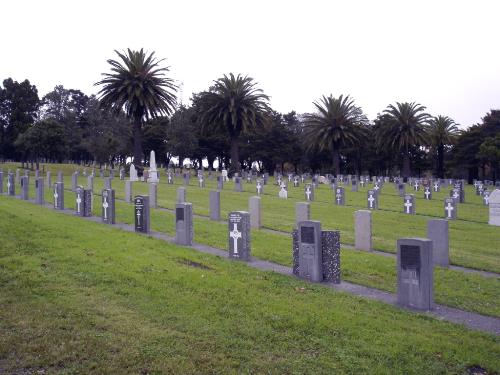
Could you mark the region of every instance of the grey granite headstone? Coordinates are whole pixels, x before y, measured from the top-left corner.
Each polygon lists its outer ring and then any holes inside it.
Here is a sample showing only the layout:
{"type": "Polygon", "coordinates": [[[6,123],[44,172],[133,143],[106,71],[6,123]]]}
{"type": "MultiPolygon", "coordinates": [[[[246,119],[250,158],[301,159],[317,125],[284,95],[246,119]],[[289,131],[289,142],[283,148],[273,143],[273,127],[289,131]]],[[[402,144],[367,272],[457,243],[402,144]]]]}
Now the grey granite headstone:
{"type": "Polygon", "coordinates": [[[416,213],[415,206],[415,199],[414,195],[410,194],[406,194],[404,197],[403,204],[403,211],[405,214],[409,214],[413,215],[416,213]]]}
{"type": "Polygon", "coordinates": [[[431,190],[430,186],[425,186],[424,189],[424,199],[427,200],[431,200],[432,198],[432,188],[431,190]]]}
{"type": "Polygon", "coordinates": [[[372,215],[371,211],[367,210],[359,210],[354,212],[355,220],[355,248],[360,250],[371,251],[372,249],[372,215]]]}
{"type": "Polygon", "coordinates": [[[115,224],[115,191],[111,189],[102,189],[102,202],[101,204],[102,208],[102,212],[101,216],[102,218],[102,222],[108,224],[115,224]]]}
{"type": "Polygon", "coordinates": [[[447,220],[439,219],[430,219],[427,223],[427,238],[432,241],[433,253],[433,260],[434,264],[444,267],[449,267],[449,226],[447,220]]]}
{"type": "Polygon", "coordinates": [[[220,191],[210,191],[209,200],[209,212],[210,220],[219,221],[221,217],[220,216],[220,191]]]}
{"type": "Polygon", "coordinates": [[[335,191],[335,204],[338,205],[345,205],[345,188],[340,186],[337,186],[334,191],[335,191]]]}
{"type": "Polygon", "coordinates": [[[53,195],[54,199],[54,209],[60,210],[64,210],[64,183],[62,182],[56,182],[54,185],[54,191],[53,195]]]}
{"type": "Polygon", "coordinates": [[[371,189],[367,191],[367,205],[370,210],[378,209],[378,195],[375,190],[371,189]]]}
{"type": "Polygon", "coordinates": [[[249,204],[250,222],[251,228],[260,229],[261,227],[261,198],[257,196],[254,196],[249,198],[249,204]]]}
{"type": "Polygon", "coordinates": [[[440,182],[438,181],[434,181],[433,186],[434,193],[435,192],[440,192],[440,182]]]}
{"type": "Polygon", "coordinates": [[[63,172],[62,171],[58,171],[57,182],[63,182],[64,180],[63,172]]]}
{"type": "Polygon", "coordinates": [[[120,180],[124,180],[125,178],[125,170],[122,166],[119,171],[119,178],[120,180]]]}
{"type": "Polygon", "coordinates": [[[314,201],[314,189],[312,185],[313,184],[307,184],[306,183],[304,192],[305,200],[308,201],[314,201]]]}
{"type": "Polygon", "coordinates": [[[217,190],[223,190],[224,180],[225,179],[221,176],[217,176],[217,190]]]}
{"type": "Polygon", "coordinates": [[[262,195],[264,192],[264,184],[262,180],[261,179],[257,179],[256,186],[256,191],[257,195],[262,195]]]}
{"type": "Polygon", "coordinates": [[[44,184],[44,179],[40,177],[35,179],[35,204],[44,205],[45,201],[45,197],[44,192],[45,189],[44,184]]]}
{"type": "Polygon", "coordinates": [[[398,183],[398,192],[401,197],[404,197],[405,193],[406,195],[405,188],[405,184],[403,183],[398,183]]]}
{"type": "Polygon", "coordinates": [[[71,190],[75,192],[78,184],[78,172],[74,172],[71,177],[71,190]]]}
{"type": "Polygon", "coordinates": [[[7,194],[10,196],[15,196],[15,177],[13,173],[8,173],[7,178],[7,194]]]}
{"type": "Polygon", "coordinates": [[[20,196],[21,200],[28,200],[29,198],[29,181],[27,176],[22,176],[21,178],[20,176],[21,191],[20,196]]]}
{"type": "Polygon", "coordinates": [[[87,175],[87,189],[92,190],[94,189],[94,177],[93,175],[89,175],[88,177],[87,175]]]}
{"type": "Polygon", "coordinates": [[[157,206],[157,191],[158,185],[155,183],[149,183],[149,200],[150,208],[156,208],[157,206]]]}
{"type": "Polygon", "coordinates": [[[457,218],[458,211],[457,213],[458,208],[457,201],[453,198],[445,198],[444,201],[444,210],[445,218],[448,219],[453,220],[457,218]]]}
{"type": "Polygon", "coordinates": [[[46,174],[46,187],[48,188],[52,187],[51,176],[51,171],[47,171],[46,174]]]}
{"type": "Polygon", "coordinates": [[[341,272],[340,263],[340,231],[322,231],[321,235],[322,245],[322,265],[323,281],[330,282],[338,285],[341,281],[340,276],[341,272]]]}
{"type": "Polygon", "coordinates": [[[242,192],[243,190],[241,182],[241,177],[235,177],[234,187],[234,191],[238,192],[242,192]]]}
{"type": "Polygon", "coordinates": [[[18,184],[20,181],[20,170],[18,169],[16,169],[15,178],[15,184],[18,184]]]}
{"type": "Polygon", "coordinates": [[[427,311],[433,309],[433,256],[432,241],[428,239],[410,238],[404,238],[397,241],[397,303],[404,307],[427,311]]]}
{"type": "Polygon", "coordinates": [[[189,185],[190,176],[188,172],[187,174],[186,171],[183,175],[184,185],[189,185]]]}
{"type": "Polygon", "coordinates": [[[92,195],[92,191],[88,189],[85,189],[81,186],[77,186],[76,191],[76,197],[75,214],[79,216],[86,217],[92,216],[91,215],[92,195]]]}
{"type": "Polygon", "coordinates": [[[302,221],[298,223],[298,246],[299,250],[298,259],[298,277],[315,282],[321,282],[323,278],[322,261],[322,246],[321,223],[318,221],[302,221]]]}
{"type": "Polygon", "coordinates": [[[186,188],[181,186],[177,190],[177,203],[182,203],[186,201],[186,188]]]}
{"type": "Polygon", "coordinates": [[[495,189],[494,191],[490,193],[489,198],[489,222],[487,222],[491,225],[500,226],[500,191],[499,189],[495,189]]]}
{"type": "Polygon", "coordinates": [[[40,176],[40,172],[37,168],[35,171],[35,179],[39,178],[40,176]]]}
{"type": "Polygon", "coordinates": [[[296,227],[300,221],[309,221],[310,219],[310,203],[306,202],[297,202],[295,206],[295,221],[296,227]]]}
{"type": "Polygon", "coordinates": [[[174,178],[173,173],[169,172],[167,174],[167,183],[170,184],[174,184],[174,178]]]}
{"type": "Polygon", "coordinates": [[[125,202],[130,203],[133,201],[133,181],[129,180],[125,180],[125,202]]]}
{"type": "Polygon", "coordinates": [[[354,192],[358,192],[358,183],[356,179],[352,179],[351,184],[351,191],[354,192]]]}
{"type": "Polygon", "coordinates": [[[250,228],[250,215],[248,212],[240,211],[234,211],[229,213],[228,218],[228,237],[229,257],[249,261],[251,253],[250,228]]]}
{"type": "Polygon", "coordinates": [[[150,217],[149,196],[144,196],[139,195],[134,198],[135,232],[149,233],[150,229],[150,217]]]}
{"type": "Polygon", "coordinates": [[[175,219],[175,226],[176,230],[175,241],[178,245],[191,246],[193,242],[193,211],[191,203],[184,202],[176,204],[175,219]]]}

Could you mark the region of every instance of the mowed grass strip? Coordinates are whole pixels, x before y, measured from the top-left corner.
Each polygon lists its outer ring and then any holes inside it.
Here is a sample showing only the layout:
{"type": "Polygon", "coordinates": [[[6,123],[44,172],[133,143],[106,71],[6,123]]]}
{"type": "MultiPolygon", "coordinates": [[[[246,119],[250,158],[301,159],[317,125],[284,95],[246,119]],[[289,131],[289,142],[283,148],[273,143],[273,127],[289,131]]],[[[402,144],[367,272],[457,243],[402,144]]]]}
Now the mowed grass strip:
{"type": "Polygon", "coordinates": [[[17,200],[0,197],[0,356],[0,369],[7,373],[29,373],[43,370],[47,373],[123,374],[202,373],[308,373],[321,374],[344,373],[400,374],[425,373],[465,373],[469,367],[479,366],[492,373],[500,371],[500,339],[422,315],[410,313],[382,303],[366,300],[284,276],[252,269],[241,263],[203,254],[157,240],[58,213],[17,200]]]}

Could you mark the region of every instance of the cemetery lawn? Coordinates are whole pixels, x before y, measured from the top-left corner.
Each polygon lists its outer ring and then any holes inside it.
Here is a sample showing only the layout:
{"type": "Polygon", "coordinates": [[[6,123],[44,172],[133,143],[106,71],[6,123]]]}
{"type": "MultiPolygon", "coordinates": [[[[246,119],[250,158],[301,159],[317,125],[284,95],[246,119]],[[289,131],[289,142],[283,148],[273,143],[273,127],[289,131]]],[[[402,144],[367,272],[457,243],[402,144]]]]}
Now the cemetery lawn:
{"type": "Polygon", "coordinates": [[[466,373],[469,367],[479,366],[491,373],[500,373],[500,338],[469,330],[463,327],[373,301],[366,300],[286,276],[254,270],[242,263],[204,254],[133,233],[129,233],[0,195],[0,373],[80,373],[84,374],[243,373],[312,373],[316,374],[363,373],[379,374],[466,373]]]}

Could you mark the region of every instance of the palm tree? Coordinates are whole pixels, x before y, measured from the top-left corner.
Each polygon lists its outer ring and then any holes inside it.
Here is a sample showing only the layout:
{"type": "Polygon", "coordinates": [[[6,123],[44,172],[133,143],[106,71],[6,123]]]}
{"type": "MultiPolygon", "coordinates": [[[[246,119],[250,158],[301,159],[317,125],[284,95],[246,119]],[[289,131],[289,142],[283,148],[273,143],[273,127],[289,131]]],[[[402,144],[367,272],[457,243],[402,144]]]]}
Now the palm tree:
{"type": "Polygon", "coordinates": [[[423,106],[414,102],[410,103],[407,102],[403,103],[396,102],[396,106],[390,104],[383,114],[384,124],[379,128],[378,139],[379,146],[383,147],[387,147],[397,152],[403,153],[403,176],[405,181],[410,175],[410,152],[412,147],[426,144],[426,125],[430,116],[424,112],[426,108],[423,106]]]}
{"type": "Polygon", "coordinates": [[[428,139],[430,144],[434,149],[436,153],[437,171],[438,178],[444,178],[444,155],[445,147],[454,144],[457,136],[459,135],[459,130],[454,120],[446,116],[439,115],[430,120],[428,131],[428,139]]]}
{"type": "Polygon", "coordinates": [[[320,101],[313,102],[317,112],[313,114],[307,114],[305,117],[305,127],[304,136],[306,144],[308,150],[316,149],[319,151],[329,150],[331,153],[334,172],[336,175],[340,174],[340,148],[349,145],[354,145],[361,137],[363,130],[363,125],[368,124],[368,120],[360,108],[354,105],[354,100],[348,96],[335,98],[331,95],[327,97],[323,96],[320,101]]]}
{"type": "Polygon", "coordinates": [[[210,128],[214,131],[221,130],[226,131],[230,140],[230,148],[231,164],[229,170],[230,175],[236,172],[240,172],[241,168],[239,157],[239,138],[242,133],[246,133],[250,127],[254,127],[263,126],[267,121],[270,110],[268,103],[269,97],[263,93],[261,89],[256,88],[256,83],[251,77],[238,75],[235,77],[231,72],[229,76],[225,75],[214,82],[214,86],[207,92],[200,93],[198,97],[198,102],[200,114],[200,122],[203,130],[210,128]]]}
{"type": "Polygon", "coordinates": [[[175,108],[177,87],[172,79],[165,76],[165,73],[169,71],[169,67],[160,67],[159,64],[164,60],[157,60],[152,51],[148,56],[142,49],[138,51],[128,49],[125,53],[114,50],[122,61],[108,60],[112,73],[103,73],[104,79],[94,85],[103,85],[98,94],[102,108],[111,108],[116,114],[124,110],[128,118],[132,120],[133,128],[134,147],[133,151],[134,163],[138,171],[142,172],[142,160],[143,156],[142,145],[142,126],[146,120],[163,115],[170,115],[175,108]]]}

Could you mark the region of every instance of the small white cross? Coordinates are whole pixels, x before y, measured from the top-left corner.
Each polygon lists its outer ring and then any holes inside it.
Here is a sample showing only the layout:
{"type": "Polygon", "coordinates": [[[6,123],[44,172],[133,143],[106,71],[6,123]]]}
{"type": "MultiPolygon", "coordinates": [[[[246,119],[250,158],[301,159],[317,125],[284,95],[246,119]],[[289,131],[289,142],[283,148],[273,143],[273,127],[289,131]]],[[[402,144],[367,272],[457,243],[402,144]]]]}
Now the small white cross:
{"type": "Polygon", "coordinates": [[[374,190],[379,190],[380,189],[379,185],[375,185],[374,188],[374,190]]]}
{"type": "Polygon", "coordinates": [[[451,214],[454,209],[454,208],[450,202],[448,202],[446,208],[445,206],[445,211],[446,209],[448,216],[446,217],[451,218],[452,216],[451,214]]]}
{"type": "Polygon", "coordinates": [[[416,189],[414,190],[418,190],[419,185],[418,182],[415,182],[414,188],[416,189]]]}
{"type": "Polygon", "coordinates": [[[308,201],[310,200],[311,192],[310,187],[308,186],[305,193],[306,196],[308,201]]]}
{"type": "Polygon", "coordinates": [[[457,191],[454,191],[453,196],[453,198],[458,199],[459,197],[459,195],[457,191]]]}
{"type": "Polygon", "coordinates": [[[58,198],[59,196],[57,192],[57,187],[54,192],[54,196],[55,204],[56,209],[58,206],[58,198]]]}
{"type": "Polygon", "coordinates": [[[414,205],[408,200],[407,200],[404,205],[406,208],[406,213],[410,214],[408,213],[410,213],[410,208],[414,205]]]}
{"type": "Polygon", "coordinates": [[[434,187],[435,192],[437,192],[439,188],[439,184],[437,182],[436,184],[435,182],[434,187]]]}
{"type": "Polygon", "coordinates": [[[262,187],[260,183],[260,182],[259,182],[256,187],[257,188],[257,192],[260,196],[262,187]]]}
{"type": "Polygon", "coordinates": [[[370,195],[368,199],[369,203],[369,207],[372,208],[373,206],[373,202],[375,201],[375,197],[374,199],[373,195],[370,195]]]}
{"type": "Polygon", "coordinates": [[[486,205],[489,205],[489,193],[488,195],[484,195],[484,200],[486,205]]]}
{"type": "Polygon", "coordinates": [[[431,193],[427,188],[425,192],[425,194],[424,192],[426,199],[429,199],[429,197],[431,193]]]}
{"type": "Polygon", "coordinates": [[[82,201],[79,193],[77,196],[76,203],[77,201],[77,213],[81,212],[80,211],[80,205],[82,201]]]}
{"type": "Polygon", "coordinates": [[[139,209],[137,209],[136,215],[137,217],[138,225],[140,225],[140,223],[141,213],[139,209]]]}
{"type": "Polygon", "coordinates": [[[107,219],[107,210],[109,206],[108,201],[107,203],[107,198],[108,197],[104,196],[104,201],[102,205],[104,209],[104,219],[107,219]]]}
{"type": "Polygon", "coordinates": [[[234,249],[234,253],[237,254],[238,254],[238,246],[237,240],[240,238],[242,238],[242,234],[237,228],[237,224],[235,223],[233,223],[233,229],[234,230],[230,231],[230,237],[233,238],[234,249]]]}
{"type": "Polygon", "coordinates": [[[10,184],[10,179],[8,179],[7,183],[7,187],[10,192],[11,182],[10,184]]]}

